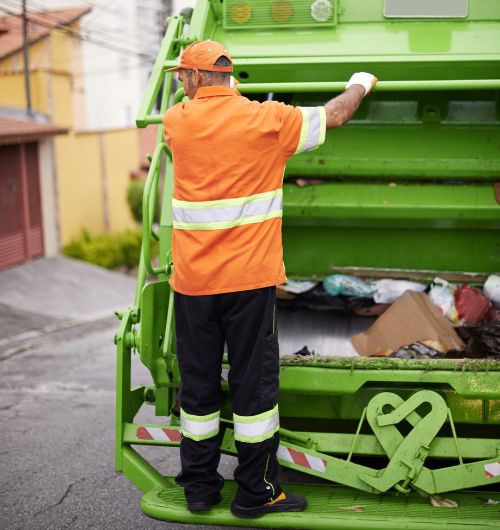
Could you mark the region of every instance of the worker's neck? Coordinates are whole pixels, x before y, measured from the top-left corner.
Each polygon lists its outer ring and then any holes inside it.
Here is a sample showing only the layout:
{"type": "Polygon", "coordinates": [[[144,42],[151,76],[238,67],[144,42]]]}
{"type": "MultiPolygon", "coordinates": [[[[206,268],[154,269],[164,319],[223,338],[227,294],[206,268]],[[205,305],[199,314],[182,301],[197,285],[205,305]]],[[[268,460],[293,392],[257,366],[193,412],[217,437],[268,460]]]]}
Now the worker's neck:
{"type": "Polygon", "coordinates": [[[223,81],[212,83],[205,83],[199,86],[199,88],[210,87],[226,87],[230,88],[230,80],[228,79],[223,81]]]}

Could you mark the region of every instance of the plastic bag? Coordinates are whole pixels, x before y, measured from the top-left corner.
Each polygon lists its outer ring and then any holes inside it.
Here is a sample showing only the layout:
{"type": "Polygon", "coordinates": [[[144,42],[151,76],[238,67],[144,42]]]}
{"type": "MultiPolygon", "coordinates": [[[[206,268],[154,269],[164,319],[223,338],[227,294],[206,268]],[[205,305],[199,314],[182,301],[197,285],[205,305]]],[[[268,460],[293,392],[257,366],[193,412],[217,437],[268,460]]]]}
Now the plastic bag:
{"type": "Polygon", "coordinates": [[[337,274],[331,275],[325,278],[323,285],[327,293],[331,296],[336,296],[341,295],[359,297],[371,297],[374,291],[373,285],[359,278],[348,275],[337,274]]]}
{"type": "Polygon", "coordinates": [[[295,294],[300,294],[309,291],[315,287],[319,283],[315,281],[288,280],[286,283],[281,285],[282,289],[288,292],[295,294]]]}
{"type": "Polygon", "coordinates": [[[467,284],[464,284],[457,289],[454,294],[455,298],[455,302],[459,317],[461,319],[466,323],[471,324],[477,324],[485,320],[487,317],[491,307],[491,303],[486,296],[478,290],[473,288],[467,284]]]}
{"type": "Polygon", "coordinates": [[[483,291],[487,298],[493,302],[495,306],[500,307],[500,276],[496,275],[490,275],[487,279],[483,287],[483,291]]]}
{"type": "Polygon", "coordinates": [[[451,322],[455,323],[459,322],[459,318],[457,310],[455,306],[455,299],[453,294],[455,289],[454,286],[450,285],[446,280],[436,277],[429,293],[430,300],[440,309],[444,316],[448,318],[451,322]]]}
{"type": "Polygon", "coordinates": [[[373,297],[376,303],[387,304],[393,303],[397,299],[407,290],[418,292],[422,292],[428,287],[424,284],[416,282],[402,280],[385,279],[374,282],[375,290],[373,297]]]}

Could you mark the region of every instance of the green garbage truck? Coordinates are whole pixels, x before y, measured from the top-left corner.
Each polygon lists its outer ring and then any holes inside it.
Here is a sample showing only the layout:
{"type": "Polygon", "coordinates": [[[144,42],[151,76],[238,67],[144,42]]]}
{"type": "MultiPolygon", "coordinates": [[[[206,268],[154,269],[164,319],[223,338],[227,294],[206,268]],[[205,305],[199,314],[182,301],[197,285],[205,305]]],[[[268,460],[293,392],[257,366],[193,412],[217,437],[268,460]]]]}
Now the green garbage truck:
{"type": "MultiPolygon", "coordinates": [[[[166,30],[137,118],[137,127],[158,126],[156,146],[152,154],[143,199],[143,239],[135,299],[130,308],[117,314],[121,322],[115,338],[117,350],[116,467],[144,493],[140,506],[145,514],[158,519],[196,524],[246,526],[228,510],[236,486],[226,480],[222,504],[203,514],[188,512],[181,487],[150,464],[145,446],[178,446],[181,438],[176,400],[179,382],[173,314],[173,294],[168,282],[172,267],[171,253],[173,169],[171,155],[163,140],[161,118],[167,108],[186,97],[173,74],[164,70],[177,65],[182,48],[197,40],[212,39],[223,43],[233,57],[239,92],[258,101],[273,99],[300,106],[321,105],[343,89],[352,72],[369,71],[380,81],[347,126],[329,131],[321,148],[291,158],[284,176],[283,245],[288,278],[321,280],[335,270],[354,271],[368,278],[465,278],[473,284],[500,270],[500,1],[488,0],[198,0],[195,7],[167,20],[166,30]],[[142,385],[132,386],[135,351],[148,372],[142,385]],[[159,244],[159,263],[151,262],[151,245],[159,244]],[[148,404],[156,419],[150,422],[141,419],[148,404]],[[160,223],[152,224],[156,202],[161,204],[160,223]]],[[[405,359],[340,356],[333,341],[314,356],[297,358],[282,350],[280,377],[280,462],[284,470],[293,470],[294,481],[287,489],[307,496],[310,504],[305,512],[269,515],[252,521],[252,527],[362,529],[500,528],[500,362],[486,359],[405,359]]],[[[236,455],[225,359],[221,383],[225,395],[221,415],[220,447],[224,454],[236,455]]],[[[293,332],[301,334],[300,321],[293,332]]]]}

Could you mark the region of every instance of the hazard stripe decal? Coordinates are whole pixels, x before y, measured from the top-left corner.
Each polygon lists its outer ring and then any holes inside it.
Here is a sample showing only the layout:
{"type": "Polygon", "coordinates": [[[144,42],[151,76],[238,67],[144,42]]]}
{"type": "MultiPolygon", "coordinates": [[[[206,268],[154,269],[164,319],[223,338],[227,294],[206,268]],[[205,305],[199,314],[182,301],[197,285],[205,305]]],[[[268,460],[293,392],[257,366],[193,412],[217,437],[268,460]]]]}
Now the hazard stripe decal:
{"type": "MultiPolygon", "coordinates": [[[[327,460],[321,458],[308,453],[287,447],[283,445],[279,445],[277,453],[278,460],[285,462],[321,473],[325,473],[327,466],[327,460]]],[[[136,430],[136,440],[155,441],[177,443],[181,441],[182,435],[179,429],[154,427],[139,426],[136,430]]],[[[500,463],[493,463],[484,466],[486,474],[491,477],[500,475],[500,463]]]]}
{"type": "Polygon", "coordinates": [[[176,429],[170,429],[154,427],[141,427],[143,426],[137,428],[136,435],[137,439],[144,440],[152,440],[168,442],[180,442],[182,436],[180,431],[176,429]]]}
{"type": "Polygon", "coordinates": [[[295,465],[314,470],[321,473],[326,473],[327,461],[316,456],[302,452],[280,445],[279,445],[277,453],[277,458],[295,465]]]}
{"type": "Polygon", "coordinates": [[[486,464],[485,463],[484,468],[486,476],[490,478],[500,476],[500,462],[486,464]]]}

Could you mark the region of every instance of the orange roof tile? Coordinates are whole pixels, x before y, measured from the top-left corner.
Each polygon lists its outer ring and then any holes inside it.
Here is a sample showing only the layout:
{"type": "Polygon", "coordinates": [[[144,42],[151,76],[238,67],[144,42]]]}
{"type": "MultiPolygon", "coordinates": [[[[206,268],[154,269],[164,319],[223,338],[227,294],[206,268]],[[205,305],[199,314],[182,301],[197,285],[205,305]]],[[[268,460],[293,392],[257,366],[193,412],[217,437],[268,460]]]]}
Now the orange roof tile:
{"type": "MultiPolygon", "coordinates": [[[[49,35],[52,29],[70,24],[80,18],[91,10],[91,7],[85,8],[76,8],[45,12],[28,12],[28,37],[31,44],[49,35]]],[[[19,15],[9,15],[0,18],[0,60],[22,49],[23,44],[22,17],[19,15]]]]}
{"type": "Polygon", "coordinates": [[[39,139],[57,134],[64,134],[68,132],[68,129],[48,123],[44,124],[31,121],[13,119],[0,117],[0,145],[25,143],[39,140],[39,139]]]}

